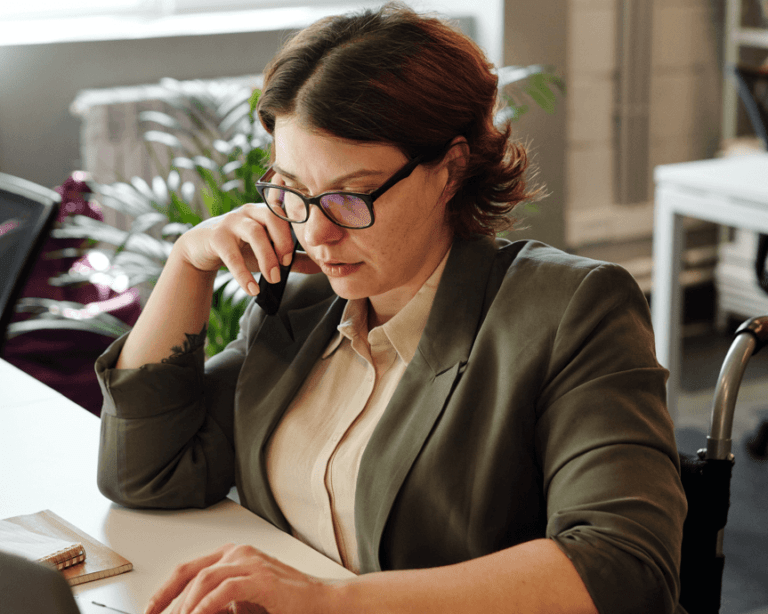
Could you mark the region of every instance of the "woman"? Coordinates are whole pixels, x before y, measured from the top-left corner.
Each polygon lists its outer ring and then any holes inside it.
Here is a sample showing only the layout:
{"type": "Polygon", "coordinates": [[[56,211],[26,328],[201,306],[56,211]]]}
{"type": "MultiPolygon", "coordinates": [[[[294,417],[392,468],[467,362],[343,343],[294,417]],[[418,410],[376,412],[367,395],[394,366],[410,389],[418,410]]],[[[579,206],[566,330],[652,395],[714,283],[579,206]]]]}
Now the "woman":
{"type": "Polygon", "coordinates": [[[273,164],[259,185],[267,204],[251,205],[200,225],[180,237],[137,325],[96,363],[105,396],[98,485],[107,496],[129,507],[203,507],[222,499],[236,482],[243,505],[361,575],[353,581],[331,583],[308,577],[248,547],[229,546],[178,569],[152,600],[147,612],[159,612],[181,593],[177,612],[216,612],[232,601],[256,602],[271,612],[675,612],[684,504],[671,421],[664,405],[665,372],[655,360],[647,303],[631,277],[619,267],[569,256],[537,242],[492,240],[513,205],[531,196],[525,185],[526,153],[492,125],[497,82],[479,48],[448,26],[394,4],[380,10],[320,21],[291,40],[268,67],[257,113],[274,140],[273,164]],[[293,253],[292,227],[303,249],[296,256],[281,306],[276,316],[268,316],[252,301],[242,319],[239,339],[204,365],[201,349],[216,272],[223,263],[252,296],[258,292],[251,271],[261,271],[274,284],[293,253]]]}

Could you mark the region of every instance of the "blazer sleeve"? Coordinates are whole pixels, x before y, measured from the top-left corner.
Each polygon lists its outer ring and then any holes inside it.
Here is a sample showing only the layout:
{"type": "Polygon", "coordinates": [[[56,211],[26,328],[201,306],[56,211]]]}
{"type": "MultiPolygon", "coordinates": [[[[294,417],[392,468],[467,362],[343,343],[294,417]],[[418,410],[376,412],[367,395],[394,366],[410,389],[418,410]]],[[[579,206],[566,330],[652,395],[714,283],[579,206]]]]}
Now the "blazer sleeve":
{"type": "Polygon", "coordinates": [[[111,500],[128,507],[171,508],[206,507],[224,498],[235,482],[234,470],[233,401],[238,374],[244,358],[250,333],[264,314],[252,300],[241,319],[239,336],[221,352],[205,362],[203,346],[164,363],[144,365],[137,369],[114,369],[126,336],[115,341],[96,362],[95,368],[104,399],[102,411],[97,481],[100,491],[111,500]]]}
{"type": "Polygon", "coordinates": [[[553,337],[548,376],[539,398],[536,440],[547,504],[547,537],[552,538],[575,565],[600,612],[675,612],[677,607],[682,526],[688,508],[679,475],[679,461],[672,422],[666,407],[666,372],[656,361],[648,304],[631,276],[617,265],[602,264],[587,273],[572,294],[553,337]]]}

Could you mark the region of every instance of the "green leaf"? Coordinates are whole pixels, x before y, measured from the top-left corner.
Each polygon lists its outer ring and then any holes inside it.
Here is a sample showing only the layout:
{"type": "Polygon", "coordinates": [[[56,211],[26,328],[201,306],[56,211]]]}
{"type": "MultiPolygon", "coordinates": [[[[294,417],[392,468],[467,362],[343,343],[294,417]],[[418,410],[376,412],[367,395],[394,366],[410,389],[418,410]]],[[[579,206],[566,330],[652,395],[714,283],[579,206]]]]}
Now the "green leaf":
{"type": "Polygon", "coordinates": [[[246,87],[242,87],[230,96],[226,97],[216,110],[216,114],[220,117],[225,118],[231,112],[245,102],[249,101],[251,94],[246,87]]]}
{"type": "Polygon", "coordinates": [[[194,226],[193,224],[187,223],[172,222],[167,224],[162,228],[161,233],[161,237],[174,236],[179,236],[194,226]]]}
{"type": "Polygon", "coordinates": [[[194,226],[201,222],[202,218],[197,213],[193,211],[188,203],[184,200],[178,197],[175,193],[171,193],[171,203],[172,207],[168,210],[173,210],[173,215],[169,215],[169,218],[173,221],[194,226]]]}
{"type": "Polygon", "coordinates": [[[232,190],[235,190],[242,187],[242,179],[235,179],[229,181],[225,183],[221,186],[221,192],[228,192],[232,190]]]}
{"type": "Polygon", "coordinates": [[[238,159],[227,163],[221,169],[222,174],[226,175],[243,167],[244,163],[243,160],[238,159]]]}
{"type": "Polygon", "coordinates": [[[156,123],[168,129],[178,131],[184,131],[184,129],[179,121],[175,118],[166,113],[151,110],[149,111],[143,111],[138,114],[139,120],[143,122],[151,122],[156,123]]]}
{"type": "Polygon", "coordinates": [[[99,186],[98,191],[101,203],[113,209],[134,217],[154,209],[151,203],[151,199],[147,197],[130,184],[119,182],[108,186],[99,186]]]}
{"type": "Polygon", "coordinates": [[[231,301],[237,291],[240,287],[236,279],[232,279],[231,281],[227,283],[222,292],[222,297],[224,301],[231,301]]]}
{"type": "Polygon", "coordinates": [[[146,213],[136,218],[131,226],[130,233],[143,233],[160,223],[167,221],[167,216],[158,212],[153,212],[149,213],[146,213]]]}
{"type": "Polygon", "coordinates": [[[51,299],[27,297],[20,302],[19,311],[38,314],[31,318],[20,322],[12,323],[7,329],[9,337],[36,330],[58,329],[83,330],[117,338],[132,328],[108,312],[99,311],[100,307],[98,303],[85,304],[69,301],[59,301],[51,299]]]}
{"type": "Polygon", "coordinates": [[[169,190],[164,179],[159,176],[155,176],[152,181],[152,190],[155,196],[157,203],[166,206],[169,201],[169,190]]]}
{"type": "Polygon", "coordinates": [[[251,114],[253,115],[257,108],[258,102],[262,92],[258,89],[254,88],[249,99],[251,114]]]}
{"type": "Polygon", "coordinates": [[[173,245],[166,241],[162,241],[143,233],[131,234],[126,238],[125,249],[135,253],[142,254],[148,257],[157,259],[164,262],[168,258],[173,245]]]}
{"type": "Polygon", "coordinates": [[[151,130],[153,131],[148,131],[143,134],[143,139],[147,141],[160,143],[174,149],[182,149],[183,145],[179,139],[175,136],[166,132],[151,130]]]}
{"type": "Polygon", "coordinates": [[[186,157],[174,157],[171,163],[175,167],[185,169],[195,170],[196,166],[195,162],[191,159],[186,157]]]}
{"type": "Polygon", "coordinates": [[[234,277],[232,273],[227,270],[223,269],[217,273],[217,276],[214,282],[214,293],[218,292],[222,287],[229,283],[234,277]]]}
{"type": "Polygon", "coordinates": [[[65,224],[58,228],[52,230],[51,235],[55,238],[75,238],[80,239],[87,238],[113,245],[121,245],[128,235],[125,231],[119,230],[103,222],[81,215],[78,215],[67,218],[65,224]]]}
{"type": "Polygon", "coordinates": [[[219,129],[225,134],[240,124],[248,121],[248,115],[250,111],[250,107],[248,102],[244,101],[242,104],[234,108],[219,124],[219,129]]]}
{"type": "Polygon", "coordinates": [[[99,319],[82,320],[60,319],[55,320],[40,318],[36,318],[19,322],[11,323],[6,330],[6,335],[9,339],[28,332],[43,330],[77,330],[99,334],[113,338],[117,338],[130,331],[130,327],[124,324],[122,326],[111,325],[99,319]]]}
{"type": "Polygon", "coordinates": [[[544,74],[537,74],[530,77],[530,86],[525,90],[543,110],[549,114],[553,114],[556,109],[557,99],[554,93],[550,88],[548,84],[555,80],[554,75],[544,74]]]}
{"type": "Polygon", "coordinates": [[[181,182],[180,175],[177,170],[170,170],[166,184],[169,191],[173,192],[179,189],[181,182]]]}
{"type": "Polygon", "coordinates": [[[200,155],[192,157],[192,159],[198,172],[200,168],[201,168],[213,171],[218,170],[218,165],[212,160],[208,157],[200,155]]]}
{"type": "Polygon", "coordinates": [[[537,203],[531,202],[525,202],[523,205],[524,212],[525,211],[529,213],[534,213],[534,214],[539,212],[539,207],[537,203]]]}

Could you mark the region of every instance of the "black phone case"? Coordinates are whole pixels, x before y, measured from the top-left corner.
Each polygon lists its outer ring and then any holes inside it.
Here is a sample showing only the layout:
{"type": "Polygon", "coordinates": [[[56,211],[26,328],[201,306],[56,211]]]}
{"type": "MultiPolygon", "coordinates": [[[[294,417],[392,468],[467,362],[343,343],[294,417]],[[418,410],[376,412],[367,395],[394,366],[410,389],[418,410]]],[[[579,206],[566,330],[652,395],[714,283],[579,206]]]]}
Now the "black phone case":
{"type": "Polygon", "coordinates": [[[260,291],[255,300],[258,305],[270,316],[275,315],[278,311],[281,302],[288,276],[293,264],[297,249],[299,245],[295,235],[292,230],[292,235],[294,242],[294,247],[290,264],[286,266],[280,265],[280,282],[273,284],[269,283],[263,273],[259,280],[259,284],[260,291]]]}

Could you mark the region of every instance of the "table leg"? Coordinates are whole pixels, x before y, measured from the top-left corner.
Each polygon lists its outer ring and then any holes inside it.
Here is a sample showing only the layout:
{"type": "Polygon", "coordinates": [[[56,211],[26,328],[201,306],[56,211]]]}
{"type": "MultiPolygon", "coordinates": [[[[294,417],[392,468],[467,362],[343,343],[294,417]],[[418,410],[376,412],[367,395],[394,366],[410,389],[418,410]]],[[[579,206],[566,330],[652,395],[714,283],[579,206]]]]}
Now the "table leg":
{"type": "Polygon", "coordinates": [[[670,371],[667,387],[667,399],[669,410],[673,420],[677,418],[677,400],[680,382],[681,326],[681,315],[682,292],[680,284],[681,263],[684,240],[683,231],[683,218],[674,211],[674,194],[665,193],[663,189],[657,190],[654,217],[653,250],[653,275],[651,307],[658,361],[670,371]]]}

